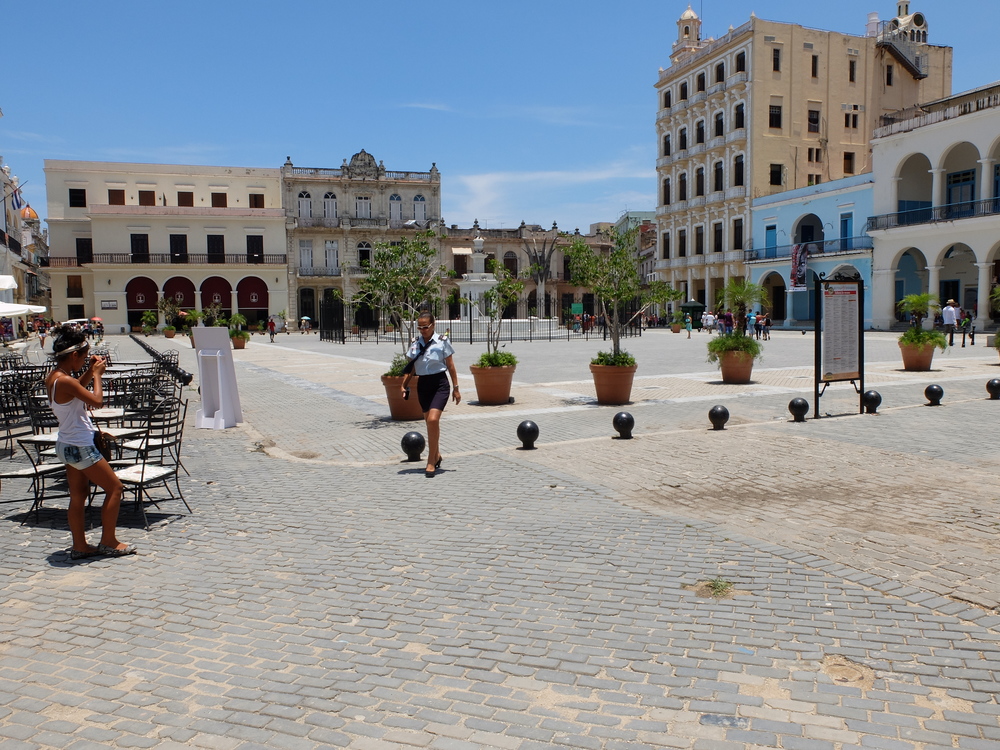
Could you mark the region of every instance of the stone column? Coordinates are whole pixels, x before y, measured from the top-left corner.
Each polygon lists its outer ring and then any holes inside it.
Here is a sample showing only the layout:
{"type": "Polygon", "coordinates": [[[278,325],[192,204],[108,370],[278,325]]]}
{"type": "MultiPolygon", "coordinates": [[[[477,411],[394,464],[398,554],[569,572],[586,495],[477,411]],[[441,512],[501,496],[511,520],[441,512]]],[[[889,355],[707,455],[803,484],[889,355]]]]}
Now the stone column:
{"type": "Polygon", "coordinates": [[[873,269],[871,294],[872,304],[872,326],[877,329],[884,330],[889,330],[896,321],[895,312],[895,285],[896,269],[873,269]]]}
{"type": "MultiPolygon", "coordinates": [[[[940,295],[940,273],[942,266],[937,265],[933,266],[927,266],[928,276],[928,292],[936,297],[940,295]]],[[[930,327],[933,328],[933,317],[929,315],[930,327]]],[[[938,301],[942,307],[946,300],[939,300],[938,301]]],[[[928,327],[925,322],[925,327],[928,327]]]]}
{"type": "Polygon", "coordinates": [[[991,323],[989,294],[990,294],[991,273],[993,268],[993,263],[976,263],[978,270],[977,301],[977,314],[974,320],[974,324],[978,331],[983,331],[987,325],[991,323]]]}
{"type": "Polygon", "coordinates": [[[979,200],[989,200],[999,197],[994,194],[994,166],[997,160],[992,158],[986,158],[978,160],[978,164],[982,165],[980,181],[981,186],[979,200]]]}
{"type": "Polygon", "coordinates": [[[945,204],[944,185],[945,170],[940,168],[928,170],[932,175],[932,206],[937,207],[945,204]]]}
{"type": "Polygon", "coordinates": [[[786,286],[785,296],[786,300],[785,301],[786,313],[783,328],[789,328],[796,323],[793,313],[793,305],[794,293],[791,291],[789,286],[786,286]]]}

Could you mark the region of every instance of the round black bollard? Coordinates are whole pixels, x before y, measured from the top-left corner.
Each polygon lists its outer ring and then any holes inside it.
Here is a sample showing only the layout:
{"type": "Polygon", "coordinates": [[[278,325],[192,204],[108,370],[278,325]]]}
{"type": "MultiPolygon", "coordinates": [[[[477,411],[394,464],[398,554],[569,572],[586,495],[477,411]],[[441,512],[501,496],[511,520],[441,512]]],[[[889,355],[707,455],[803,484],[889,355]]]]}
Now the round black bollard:
{"type": "Polygon", "coordinates": [[[715,430],[723,430],[730,417],[730,414],[727,408],[721,405],[715,405],[709,412],[709,418],[715,430]]]}
{"type": "Polygon", "coordinates": [[[808,402],[802,398],[794,398],[789,402],[788,407],[789,412],[792,414],[795,422],[806,422],[805,417],[810,408],[808,402]]]}
{"type": "Polygon", "coordinates": [[[1000,378],[994,378],[987,382],[986,388],[990,395],[990,400],[995,400],[1000,399],[1000,378]]]}
{"type": "Polygon", "coordinates": [[[407,456],[407,460],[413,462],[419,461],[422,453],[425,447],[425,438],[420,432],[412,431],[405,434],[401,440],[401,447],[407,456]]]}
{"type": "Polygon", "coordinates": [[[518,438],[522,443],[523,450],[532,450],[535,448],[534,444],[539,435],[539,428],[533,421],[525,420],[518,425],[516,433],[518,438]]]}
{"type": "Polygon", "coordinates": [[[870,414],[877,414],[877,408],[882,402],[882,397],[877,391],[869,390],[864,393],[862,397],[862,404],[865,409],[865,413],[870,414]]]}
{"type": "Polygon", "coordinates": [[[613,419],[613,427],[619,434],[619,439],[632,439],[632,433],[635,423],[634,417],[630,413],[622,411],[616,414],[613,419]]]}
{"type": "Polygon", "coordinates": [[[930,406],[939,406],[944,393],[943,388],[935,384],[927,386],[924,392],[925,397],[928,399],[930,406]]]}

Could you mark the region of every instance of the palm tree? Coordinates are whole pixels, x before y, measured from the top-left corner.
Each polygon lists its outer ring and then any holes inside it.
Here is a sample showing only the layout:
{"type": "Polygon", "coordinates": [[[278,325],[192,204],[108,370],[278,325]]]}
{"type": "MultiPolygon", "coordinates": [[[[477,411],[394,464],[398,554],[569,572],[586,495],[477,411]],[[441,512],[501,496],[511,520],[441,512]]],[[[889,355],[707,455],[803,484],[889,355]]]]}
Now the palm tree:
{"type": "Polygon", "coordinates": [[[745,279],[731,279],[721,291],[719,297],[729,309],[733,309],[737,316],[737,329],[740,333],[745,332],[747,315],[748,311],[756,307],[763,309],[769,308],[770,302],[767,292],[762,286],[745,279]]]}
{"type": "Polygon", "coordinates": [[[940,307],[936,296],[928,293],[905,295],[897,304],[897,308],[904,314],[911,314],[916,318],[915,327],[921,328],[923,319],[928,316],[931,310],[937,311],[940,307]]]}

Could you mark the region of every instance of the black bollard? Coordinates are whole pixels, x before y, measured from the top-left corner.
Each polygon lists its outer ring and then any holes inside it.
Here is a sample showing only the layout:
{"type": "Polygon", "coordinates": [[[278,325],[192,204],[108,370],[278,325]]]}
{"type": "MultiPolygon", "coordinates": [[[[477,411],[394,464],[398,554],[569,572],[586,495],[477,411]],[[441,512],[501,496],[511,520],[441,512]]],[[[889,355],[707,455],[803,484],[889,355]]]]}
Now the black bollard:
{"type": "Polygon", "coordinates": [[[995,400],[1000,399],[1000,379],[994,378],[987,382],[986,387],[987,390],[990,395],[990,400],[995,400]]]}
{"type": "Polygon", "coordinates": [[[943,388],[935,384],[927,386],[924,392],[925,397],[928,399],[930,406],[939,406],[944,393],[943,388]]]}
{"type": "Polygon", "coordinates": [[[870,414],[877,414],[877,409],[882,402],[882,397],[877,391],[869,390],[864,393],[862,397],[862,404],[865,409],[865,413],[870,414]]]}
{"type": "Polygon", "coordinates": [[[412,431],[405,434],[401,441],[401,448],[407,456],[407,460],[413,462],[419,461],[422,453],[425,447],[425,438],[420,432],[412,431]]]}
{"type": "Polygon", "coordinates": [[[730,418],[730,414],[727,408],[721,405],[715,405],[709,412],[709,418],[714,430],[724,430],[726,424],[730,418]]]}
{"type": "Polygon", "coordinates": [[[635,420],[631,414],[623,411],[616,414],[613,419],[613,427],[619,434],[619,439],[632,439],[632,430],[635,424],[635,420]]]}
{"type": "Polygon", "coordinates": [[[516,433],[518,438],[522,443],[522,449],[527,450],[531,450],[535,449],[534,444],[539,435],[539,428],[533,421],[525,420],[518,425],[516,433]]]}
{"type": "Polygon", "coordinates": [[[791,400],[788,405],[788,410],[793,416],[795,422],[806,422],[805,417],[808,413],[810,408],[808,402],[804,399],[799,397],[791,400]]]}

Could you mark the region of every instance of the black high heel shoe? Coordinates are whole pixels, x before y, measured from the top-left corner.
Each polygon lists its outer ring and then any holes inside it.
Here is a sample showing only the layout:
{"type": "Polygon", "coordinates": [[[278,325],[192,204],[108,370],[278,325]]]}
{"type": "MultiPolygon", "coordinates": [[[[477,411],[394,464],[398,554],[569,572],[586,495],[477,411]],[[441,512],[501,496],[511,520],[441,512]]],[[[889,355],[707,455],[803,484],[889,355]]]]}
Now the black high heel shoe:
{"type": "Polygon", "coordinates": [[[443,457],[439,455],[439,456],[435,464],[435,469],[439,469],[441,466],[442,461],[443,457]]]}

